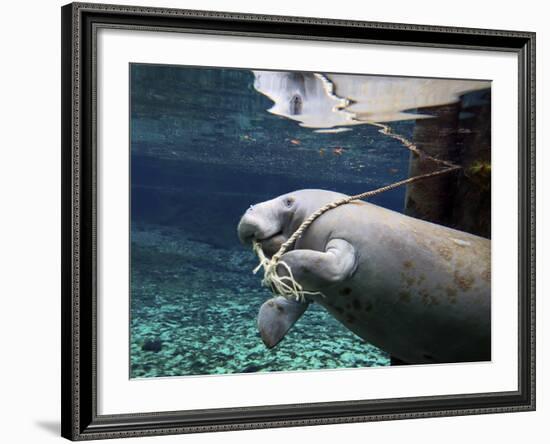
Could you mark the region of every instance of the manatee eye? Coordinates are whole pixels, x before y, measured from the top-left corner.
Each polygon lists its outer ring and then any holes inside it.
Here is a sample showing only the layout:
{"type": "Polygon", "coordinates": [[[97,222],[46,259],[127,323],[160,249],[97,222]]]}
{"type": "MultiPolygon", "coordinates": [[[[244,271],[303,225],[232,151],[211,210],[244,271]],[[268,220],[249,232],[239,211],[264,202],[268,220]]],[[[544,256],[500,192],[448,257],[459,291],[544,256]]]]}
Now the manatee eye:
{"type": "Polygon", "coordinates": [[[296,200],[292,197],[287,197],[284,199],[284,203],[287,208],[291,208],[295,201],[296,200]]]}

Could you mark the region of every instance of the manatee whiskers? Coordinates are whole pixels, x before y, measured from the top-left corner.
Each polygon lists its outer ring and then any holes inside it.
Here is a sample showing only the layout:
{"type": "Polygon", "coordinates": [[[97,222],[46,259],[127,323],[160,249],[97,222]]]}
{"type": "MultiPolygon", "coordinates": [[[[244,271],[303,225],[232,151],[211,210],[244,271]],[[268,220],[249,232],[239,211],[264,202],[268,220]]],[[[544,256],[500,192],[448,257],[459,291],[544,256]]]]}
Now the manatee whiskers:
{"type": "Polygon", "coordinates": [[[253,273],[256,274],[262,267],[264,270],[264,276],[262,280],[262,285],[271,289],[272,292],[288,299],[292,298],[299,302],[306,302],[306,296],[318,295],[325,296],[320,292],[311,292],[303,289],[303,286],[298,283],[294,278],[290,266],[281,260],[273,260],[268,258],[263,251],[260,243],[254,240],[253,245],[253,250],[260,260],[258,266],[254,268],[253,273]],[[279,276],[276,269],[280,264],[288,274],[287,276],[279,276]]]}

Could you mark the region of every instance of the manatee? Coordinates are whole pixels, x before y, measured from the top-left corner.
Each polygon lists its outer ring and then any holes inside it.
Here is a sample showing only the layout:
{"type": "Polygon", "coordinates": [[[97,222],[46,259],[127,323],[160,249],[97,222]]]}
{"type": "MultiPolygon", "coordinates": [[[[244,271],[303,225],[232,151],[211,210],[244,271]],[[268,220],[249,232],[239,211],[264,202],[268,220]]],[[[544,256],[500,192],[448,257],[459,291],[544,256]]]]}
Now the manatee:
{"type": "MultiPolygon", "coordinates": [[[[361,338],[389,353],[394,361],[412,364],[487,361],[491,359],[491,257],[490,240],[404,215],[364,201],[354,201],[328,211],[313,222],[295,243],[281,258],[290,268],[294,277],[307,291],[320,293],[308,296],[305,301],[295,301],[276,296],[262,305],[258,319],[258,324],[262,338],[268,347],[274,347],[305,311],[310,303],[318,303],[347,328],[361,338]]],[[[238,234],[242,243],[249,245],[254,241],[259,242],[268,257],[273,255],[311,213],[326,204],[344,198],[344,194],[323,190],[298,190],[252,206],[243,215],[238,226],[238,234]]],[[[288,272],[280,265],[276,272],[282,276],[288,272]]]]}

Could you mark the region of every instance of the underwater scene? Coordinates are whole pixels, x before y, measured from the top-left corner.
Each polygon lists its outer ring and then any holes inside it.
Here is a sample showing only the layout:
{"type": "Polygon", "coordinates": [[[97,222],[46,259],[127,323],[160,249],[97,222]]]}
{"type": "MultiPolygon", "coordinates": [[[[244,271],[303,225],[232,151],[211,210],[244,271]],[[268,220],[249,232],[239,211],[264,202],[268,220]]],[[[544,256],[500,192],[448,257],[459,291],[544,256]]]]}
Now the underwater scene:
{"type": "Polygon", "coordinates": [[[130,262],[130,378],[137,378],[375,367],[406,364],[490,360],[491,90],[489,81],[418,78],[142,64],[130,64],[131,257],[130,262]],[[288,276],[277,282],[291,282],[290,297],[276,296],[277,283],[262,285],[265,268],[258,269],[260,252],[269,260],[315,209],[340,198],[340,193],[351,196],[445,168],[449,173],[397,187],[368,198],[369,204],[347,203],[320,216],[286,252],[292,273],[276,267],[276,274],[288,276]],[[456,344],[455,337],[464,336],[471,343],[456,344]],[[377,266],[369,269],[363,262],[374,258],[377,266]]]}

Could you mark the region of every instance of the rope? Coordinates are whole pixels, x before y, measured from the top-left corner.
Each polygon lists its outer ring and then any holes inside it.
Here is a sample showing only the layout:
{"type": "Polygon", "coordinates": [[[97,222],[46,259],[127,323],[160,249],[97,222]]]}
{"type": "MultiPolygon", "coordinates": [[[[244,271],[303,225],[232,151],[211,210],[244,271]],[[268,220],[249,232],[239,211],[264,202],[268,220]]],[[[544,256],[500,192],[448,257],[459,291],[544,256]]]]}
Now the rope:
{"type": "Polygon", "coordinates": [[[262,280],[262,285],[271,288],[272,292],[288,298],[293,298],[298,301],[304,301],[307,295],[314,295],[323,293],[306,291],[293,277],[291,269],[285,262],[280,260],[282,255],[301,237],[306,229],[319,217],[326,212],[339,206],[344,205],[356,200],[366,199],[398,187],[445,174],[462,168],[450,162],[432,157],[424,153],[403,136],[393,133],[388,125],[373,123],[373,125],[381,128],[379,132],[400,141],[403,145],[418,156],[444,166],[444,169],[412,177],[369,191],[355,195],[346,197],[323,206],[310,215],[270,259],[265,256],[260,243],[253,241],[253,250],[257,255],[260,261],[259,265],[253,270],[255,275],[262,267],[264,271],[264,276],[262,280]],[[276,270],[278,265],[282,266],[288,274],[287,276],[279,276],[276,270]]]}
{"type": "Polygon", "coordinates": [[[446,166],[449,168],[458,169],[462,167],[456,165],[451,162],[436,158],[432,156],[428,155],[422,151],[414,144],[403,136],[392,132],[391,127],[387,125],[379,123],[369,123],[373,125],[380,128],[379,133],[386,135],[399,141],[408,149],[422,159],[427,159],[439,164],[446,166]]]}
{"type": "Polygon", "coordinates": [[[323,295],[319,292],[311,292],[304,290],[302,286],[294,279],[291,268],[283,261],[270,259],[266,257],[259,242],[253,241],[253,250],[258,256],[261,263],[252,271],[255,275],[263,266],[264,270],[264,277],[262,280],[262,285],[270,288],[273,293],[287,297],[292,297],[298,301],[304,301],[306,295],[323,295]],[[282,265],[288,274],[287,276],[279,276],[276,271],[277,266],[282,265]]]}

